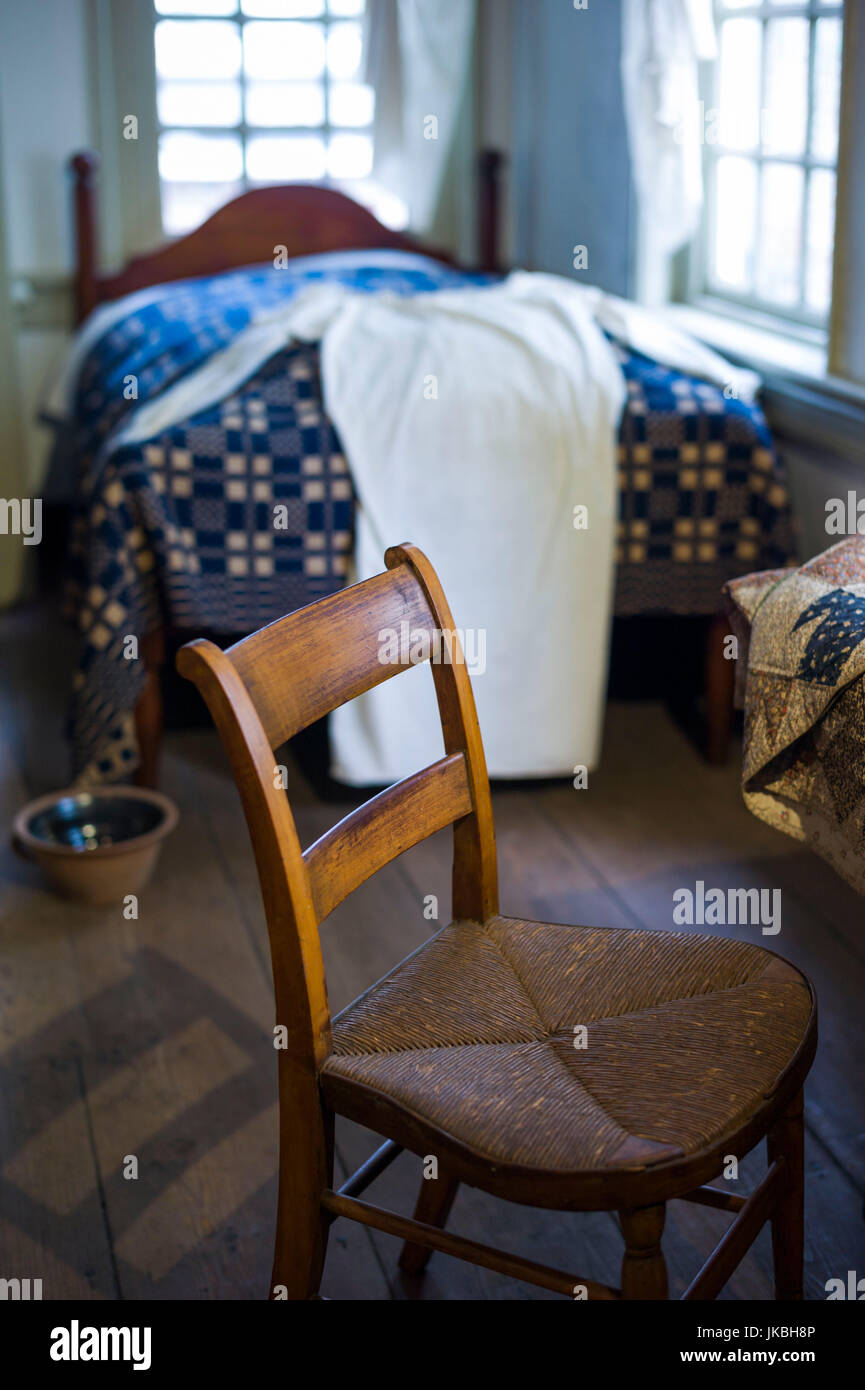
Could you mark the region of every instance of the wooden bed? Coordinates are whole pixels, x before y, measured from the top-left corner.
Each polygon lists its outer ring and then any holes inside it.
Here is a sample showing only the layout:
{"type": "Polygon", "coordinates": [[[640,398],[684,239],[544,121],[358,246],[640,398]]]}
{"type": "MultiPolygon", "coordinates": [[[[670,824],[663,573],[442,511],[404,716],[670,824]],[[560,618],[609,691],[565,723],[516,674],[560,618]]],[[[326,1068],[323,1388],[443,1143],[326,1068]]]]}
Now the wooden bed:
{"type": "MultiPolygon", "coordinates": [[[[336,189],[317,185],[289,184],[249,190],[222,207],[192,233],[135,258],[114,274],[101,273],[98,246],[98,155],[82,151],[70,159],[74,203],[75,255],[74,289],[76,322],[81,322],[95,307],[152,285],[222,272],[271,260],[274,246],[284,246],[289,257],[343,250],[394,249],[424,254],[449,265],[457,264],[449,254],[427,246],[413,236],[386,228],[370,211],[336,189]]],[[[163,727],[161,671],[166,659],[168,633],[162,628],[147,635],[140,646],[147,676],[135,717],[140,759],[136,780],[143,786],[156,786],[163,727]]],[[[719,617],[708,624],[705,652],[706,753],[711,763],[725,762],[731,726],[734,664],[724,659],[724,640],[728,631],[727,618],[719,617]]],[[[486,149],[478,160],[477,219],[478,269],[494,272],[501,270],[500,239],[501,182],[506,156],[486,149]]]]}
{"type": "MultiPolygon", "coordinates": [[[[425,246],[420,240],[385,227],[369,210],[334,188],[307,184],[287,184],[249,190],[225,205],[191,233],[135,258],[114,274],[101,273],[98,244],[98,155],[87,151],[74,154],[69,165],[73,188],[75,243],[74,299],[76,324],[101,304],[156,284],[218,273],[271,260],[276,246],[285,247],[289,257],[343,250],[394,249],[424,254],[449,265],[457,264],[448,253],[425,246]]],[[[136,781],[147,787],[156,786],[163,725],[161,670],[166,658],[167,634],[162,628],[147,635],[140,646],[147,676],[135,714],[140,757],[136,781]]],[[[500,180],[505,156],[489,149],[481,154],[478,164],[477,233],[480,269],[494,272],[499,269],[500,180]]]]}
{"type": "MultiPolygon", "coordinates": [[[[99,159],[92,151],[74,154],[69,165],[73,183],[75,238],[74,294],[76,322],[80,323],[97,305],[156,284],[217,273],[270,260],[275,246],[284,246],[289,257],[343,250],[396,249],[425,254],[448,264],[456,264],[448,253],[427,247],[416,238],[387,228],[367,209],[334,188],[308,184],[287,184],[249,190],[222,207],[194,231],[130,262],[115,274],[102,274],[99,269],[97,192],[99,159]]],[[[495,272],[499,269],[500,182],[505,156],[490,150],[482,152],[478,165],[478,229],[479,269],[495,272]]]]}

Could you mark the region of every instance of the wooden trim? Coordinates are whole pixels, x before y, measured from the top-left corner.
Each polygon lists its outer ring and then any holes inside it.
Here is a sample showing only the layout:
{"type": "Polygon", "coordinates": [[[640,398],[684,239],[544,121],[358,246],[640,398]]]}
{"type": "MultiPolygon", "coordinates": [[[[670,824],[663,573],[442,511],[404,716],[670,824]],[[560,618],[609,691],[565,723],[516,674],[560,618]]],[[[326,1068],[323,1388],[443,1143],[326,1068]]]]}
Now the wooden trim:
{"type": "Polygon", "coordinates": [[[309,876],[317,916],[320,922],[356,888],[386,864],[424,839],[471,812],[472,804],[464,755],[460,753],[445,758],[380,793],[329,830],[305,852],[304,858],[309,876]]]}
{"type": "Polygon", "coordinates": [[[714,1299],[728,1281],[775,1208],[785,1180],[784,1162],[774,1162],[763,1180],[747,1199],[739,1213],[710,1257],[682,1296],[682,1301],[709,1301],[714,1299]]]}
{"type": "Polygon", "coordinates": [[[865,103],[865,17],[861,5],[849,3],[842,6],[842,66],[836,180],[836,203],[832,299],[829,323],[829,372],[865,385],[865,334],[862,323],[861,305],[865,274],[863,251],[865,223],[865,176],[861,156],[861,132],[865,103]]]}
{"type": "Polygon", "coordinates": [[[577,1285],[585,1286],[590,1299],[617,1300],[620,1296],[619,1291],[579,1276],[574,1276],[476,1242],[354,1199],[344,1197],[327,1189],[321,1196],[321,1205],[335,1216],[341,1216],[401,1238],[414,1245],[422,1245],[460,1259],[572,1298],[577,1285]]]}

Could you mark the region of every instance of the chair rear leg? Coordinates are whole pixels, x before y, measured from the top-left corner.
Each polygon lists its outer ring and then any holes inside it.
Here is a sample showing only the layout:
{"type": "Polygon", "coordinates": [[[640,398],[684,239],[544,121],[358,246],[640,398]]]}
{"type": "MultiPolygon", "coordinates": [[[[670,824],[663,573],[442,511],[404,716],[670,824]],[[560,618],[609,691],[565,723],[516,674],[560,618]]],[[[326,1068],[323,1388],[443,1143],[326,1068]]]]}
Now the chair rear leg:
{"type": "Polygon", "coordinates": [[[321,1206],[321,1193],[332,1186],[334,1126],[333,1114],[324,1109],[316,1093],[300,1094],[287,1081],[284,1086],[281,1072],[279,1185],[276,1236],[269,1297],[273,1300],[308,1300],[317,1296],[323,1271],[330,1220],[321,1206]]]}
{"type": "Polygon", "coordinates": [[[800,1301],[803,1297],[804,1219],[804,1143],[803,1094],[801,1090],[786,1112],[775,1124],[767,1137],[768,1157],[770,1164],[781,1158],[785,1166],[785,1178],[781,1194],[771,1220],[776,1299],[780,1301],[800,1301]]]}
{"type": "Polygon", "coordinates": [[[665,1203],[653,1206],[620,1212],[619,1216],[626,1247],[622,1265],[622,1298],[628,1300],[666,1300],[668,1296],[668,1282],[666,1264],[661,1245],[666,1213],[665,1203]]]}
{"type": "MultiPolygon", "coordinates": [[[[443,1173],[437,1179],[423,1179],[414,1212],[414,1220],[440,1228],[444,1228],[452,1207],[459,1185],[458,1181],[450,1179],[443,1173]]],[[[432,1253],[429,1248],[407,1241],[403,1246],[398,1265],[406,1274],[419,1275],[424,1271],[432,1253]]]]}

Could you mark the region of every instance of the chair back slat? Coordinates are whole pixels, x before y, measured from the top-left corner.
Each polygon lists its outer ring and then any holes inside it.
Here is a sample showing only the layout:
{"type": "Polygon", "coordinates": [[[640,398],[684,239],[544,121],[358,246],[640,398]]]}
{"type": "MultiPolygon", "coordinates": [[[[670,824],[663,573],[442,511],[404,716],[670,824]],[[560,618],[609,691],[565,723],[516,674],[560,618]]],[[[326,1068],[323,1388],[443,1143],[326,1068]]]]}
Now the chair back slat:
{"type": "Polygon", "coordinates": [[[422,840],[471,813],[472,803],[464,754],[456,753],[442,759],[369,800],[327,832],[304,853],[317,918],[320,922],[357,887],[382,867],[422,840]]]}
{"type": "Polygon", "coordinates": [[[409,641],[400,642],[397,657],[393,662],[378,635],[383,632],[410,633],[435,629],[435,620],[423,590],[405,566],[339,592],[284,617],[228,649],[227,654],[244,681],[274,749],[329,712],[411,665],[409,641]]]}

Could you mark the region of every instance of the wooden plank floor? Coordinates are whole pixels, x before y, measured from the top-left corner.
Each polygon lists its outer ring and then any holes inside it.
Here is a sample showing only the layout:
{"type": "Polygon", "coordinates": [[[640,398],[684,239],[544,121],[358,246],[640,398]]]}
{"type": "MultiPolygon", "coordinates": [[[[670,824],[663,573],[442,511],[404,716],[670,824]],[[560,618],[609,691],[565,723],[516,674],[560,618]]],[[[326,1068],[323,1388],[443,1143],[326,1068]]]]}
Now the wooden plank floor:
{"type": "MultiPolygon", "coordinates": [[[[268,953],[254,865],[236,795],[215,735],[206,729],[168,735],[163,785],[179,804],[182,819],[132,922],[117,909],[74,908],[51,896],[35,871],[0,846],[0,1277],[42,1278],[45,1299],[249,1299],[265,1297],[269,1278],[275,1193],[275,1071],[268,953]],[[130,1155],[138,1159],[138,1179],[124,1177],[130,1155]]],[[[862,1209],[865,1070],[863,902],[820,861],[747,814],[734,768],[708,769],[659,705],[611,705],[602,768],[579,793],[563,782],[495,789],[503,910],[514,915],[615,926],[672,927],[673,890],[703,879],[708,886],[781,887],[784,928],[769,944],[808,970],[821,998],[821,1044],[807,1093],[807,1297],[823,1299],[826,1280],[865,1269],[862,1209]]],[[[62,717],[72,658],[71,637],[48,614],[33,610],[0,618],[0,802],[6,823],[22,802],[67,780],[62,717]]],[[[409,853],[359,890],[326,924],[322,935],[334,1012],[425,939],[437,925],[424,916],[425,899],[437,895],[439,925],[448,921],[449,842],[446,832],[409,853]]],[[[532,1299],[552,1296],[437,1254],[422,1280],[398,1274],[398,1242],[342,1221],[333,1227],[322,1292],[334,1299],[532,1299]]],[[[562,1215],[510,1206],[462,1188],[449,1225],[455,1231],[606,1282],[616,1283],[622,1243],[612,1214],[562,1215]]],[[[673,1295],[679,1294],[726,1226],[723,1213],[673,1203],[665,1243],[673,1295]]],[[[763,1300],[771,1296],[769,1240],[765,1231],[722,1297],[763,1300]]],[[[419,1160],[405,1153],[370,1191],[379,1204],[410,1212],[419,1180],[419,1160]]],[[[304,844],[350,808],[323,803],[296,772],[292,789],[304,844]]],[[[337,1127],[337,1176],[351,1172],[377,1141],[354,1125],[337,1127]]],[[[742,1181],[752,1182],[764,1169],[759,1151],[742,1164],[742,1181]]],[[[729,928],[760,943],[759,929],[729,928]]]]}

